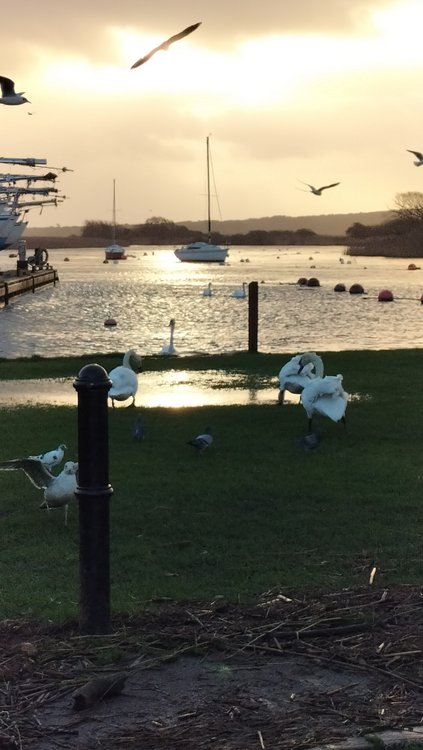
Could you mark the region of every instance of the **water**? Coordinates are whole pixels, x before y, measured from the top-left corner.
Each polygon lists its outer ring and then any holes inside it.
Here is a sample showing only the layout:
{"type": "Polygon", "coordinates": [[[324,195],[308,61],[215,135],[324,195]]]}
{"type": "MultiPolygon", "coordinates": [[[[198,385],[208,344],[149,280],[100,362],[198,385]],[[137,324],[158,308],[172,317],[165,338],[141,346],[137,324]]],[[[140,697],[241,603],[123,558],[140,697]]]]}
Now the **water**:
{"type": "MultiPolygon", "coordinates": [[[[359,258],[345,256],[343,247],[237,247],[230,250],[229,260],[225,265],[185,264],[176,260],[171,247],[129,247],[127,260],[103,264],[103,249],[51,250],[49,260],[59,273],[60,284],[18,298],[0,312],[0,357],[11,358],[36,355],[48,357],[120,351],[133,348],[143,355],[157,354],[169,340],[169,319],[176,319],[175,346],[181,356],[193,354],[215,354],[248,349],[248,300],[230,297],[232,291],[251,281],[259,281],[259,352],[280,352],[408,348],[423,347],[423,306],[420,301],[423,290],[423,270],[408,271],[409,259],[359,258]],[[354,283],[362,284],[366,295],[333,292],[335,284],[343,282],[348,288],[354,283]],[[300,276],[319,278],[319,288],[300,288],[296,283],[300,276]],[[394,303],[378,303],[377,294],[386,287],[394,293],[394,303]],[[213,297],[204,297],[202,293],[210,281],[214,291],[213,297]],[[110,317],[118,321],[115,328],[104,327],[104,321],[110,317]]],[[[16,261],[3,252],[0,256],[0,270],[15,268],[16,261]]]]}

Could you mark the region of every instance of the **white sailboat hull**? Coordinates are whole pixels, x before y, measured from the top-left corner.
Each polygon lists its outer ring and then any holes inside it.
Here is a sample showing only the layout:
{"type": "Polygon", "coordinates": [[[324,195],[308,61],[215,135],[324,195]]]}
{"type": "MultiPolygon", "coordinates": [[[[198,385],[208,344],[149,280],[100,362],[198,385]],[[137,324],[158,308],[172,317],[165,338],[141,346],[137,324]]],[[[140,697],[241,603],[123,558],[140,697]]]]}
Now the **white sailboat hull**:
{"type": "Polygon", "coordinates": [[[203,262],[207,263],[211,262],[220,263],[224,263],[228,255],[228,248],[222,247],[204,242],[193,242],[174,251],[175,256],[182,262],[203,262]]]}

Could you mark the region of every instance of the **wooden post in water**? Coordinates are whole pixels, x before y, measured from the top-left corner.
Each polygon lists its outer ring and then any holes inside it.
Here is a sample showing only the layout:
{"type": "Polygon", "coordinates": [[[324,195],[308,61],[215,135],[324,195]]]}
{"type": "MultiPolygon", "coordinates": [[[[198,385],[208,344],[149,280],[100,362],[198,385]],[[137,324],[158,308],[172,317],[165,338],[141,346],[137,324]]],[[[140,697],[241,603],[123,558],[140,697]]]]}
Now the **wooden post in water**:
{"type": "Polygon", "coordinates": [[[248,288],[248,352],[258,352],[258,282],[254,281],[249,283],[248,288]]]}
{"type": "Polygon", "coordinates": [[[79,626],[81,634],[104,634],[110,631],[109,501],[113,490],[108,480],[108,411],[107,398],[111,382],[104,368],[94,363],[82,368],[73,384],[78,393],[78,449],[79,479],[76,494],[79,500],[80,615],[79,626]]]}

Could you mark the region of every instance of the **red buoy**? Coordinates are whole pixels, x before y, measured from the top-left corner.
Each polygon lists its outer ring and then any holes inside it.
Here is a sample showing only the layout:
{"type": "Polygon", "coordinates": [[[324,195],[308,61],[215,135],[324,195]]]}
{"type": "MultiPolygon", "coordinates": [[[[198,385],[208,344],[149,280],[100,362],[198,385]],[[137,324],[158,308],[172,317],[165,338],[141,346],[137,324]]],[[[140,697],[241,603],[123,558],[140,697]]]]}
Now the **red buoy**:
{"type": "Polygon", "coordinates": [[[298,285],[302,286],[306,286],[308,282],[307,278],[303,277],[300,277],[297,282],[298,285]]]}
{"type": "Polygon", "coordinates": [[[379,292],[378,299],[379,302],[391,302],[394,300],[394,296],[391,290],[384,289],[379,292]]]}
{"type": "Polygon", "coordinates": [[[364,289],[361,284],[355,283],[350,287],[349,292],[351,294],[362,294],[364,293],[364,289]]]}
{"type": "Polygon", "coordinates": [[[109,318],[104,321],[104,326],[111,327],[113,327],[117,325],[117,321],[116,320],[112,318],[109,318]]]}
{"type": "Polygon", "coordinates": [[[341,283],[337,283],[334,288],[334,291],[337,292],[344,292],[346,291],[346,287],[345,284],[341,283]]]}
{"type": "Polygon", "coordinates": [[[314,277],[312,277],[308,279],[307,284],[308,287],[319,287],[320,285],[320,283],[318,279],[314,277]]]}

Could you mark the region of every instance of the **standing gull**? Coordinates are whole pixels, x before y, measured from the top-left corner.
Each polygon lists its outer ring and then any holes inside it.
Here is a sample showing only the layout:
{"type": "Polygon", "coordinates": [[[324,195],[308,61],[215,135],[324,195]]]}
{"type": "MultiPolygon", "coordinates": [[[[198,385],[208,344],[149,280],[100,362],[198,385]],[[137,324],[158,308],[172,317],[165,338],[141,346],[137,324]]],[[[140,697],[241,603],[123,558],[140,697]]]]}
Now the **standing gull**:
{"type": "Polygon", "coordinates": [[[177,34],[172,36],[158,46],[154,48],[147,54],[134,63],[131,67],[133,69],[138,67],[145,63],[157,52],[161,50],[168,50],[171,44],[182,39],[197,29],[201,25],[201,21],[186,28],[177,34]]]}
{"type": "Polygon", "coordinates": [[[62,471],[59,475],[55,476],[45,467],[39,459],[33,458],[26,458],[22,459],[16,459],[0,462],[0,470],[23,470],[34,486],[44,490],[44,500],[39,508],[49,508],[64,507],[65,513],[65,525],[67,525],[68,505],[70,501],[74,498],[77,486],[76,475],[78,468],[78,462],[66,462],[62,471]]]}
{"type": "Polygon", "coordinates": [[[18,105],[29,102],[24,96],[21,95],[25,92],[15,92],[14,81],[4,76],[0,76],[0,83],[2,94],[0,98],[0,103],[7,105],[18,105]]]}
{"type": "Polygon", "coordinates": [[[302,183],[310,188],[310,192],[315,195],[320,196],[321,196],[323,190],[325,190],[336,186],[340,184],[340,182],[338,182],[323,186],[317,188],[310,184],[306,183],[302,183]]]}
{"type": "Polygon", "coordinates": [[[419,152],[420,151],[415,151],[408,149],[407,150],[408,152],[413,154],[416,158],[417,160],[413,162],[414,165],[418,167],[423,165],[423,153],[419,152]]]}

